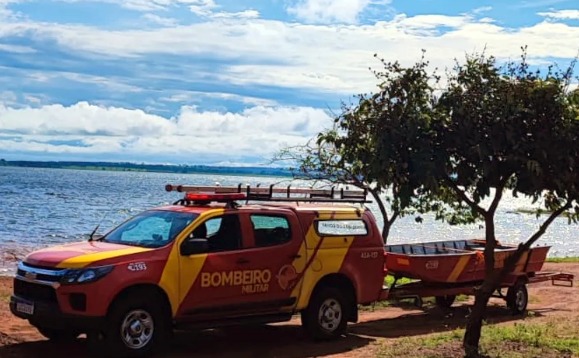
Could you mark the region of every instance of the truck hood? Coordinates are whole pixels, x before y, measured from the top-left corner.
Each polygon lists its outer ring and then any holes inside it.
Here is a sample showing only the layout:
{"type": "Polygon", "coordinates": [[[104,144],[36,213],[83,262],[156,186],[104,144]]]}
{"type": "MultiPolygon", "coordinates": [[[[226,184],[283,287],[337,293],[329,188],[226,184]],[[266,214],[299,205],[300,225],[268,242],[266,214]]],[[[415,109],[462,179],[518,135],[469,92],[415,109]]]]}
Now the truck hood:
{"type": "Polygon", "coordinates": [[[29,254],[24,258],[24,262],[29,264],[47,267],[68,268],[81,268],[89,265],[94,262],[132,254],[136,254],[153,250],[150,248],[143,248],[95,241],[91,242],[85,241],[80,242],[51,247],[35,251],[29,254]]]}

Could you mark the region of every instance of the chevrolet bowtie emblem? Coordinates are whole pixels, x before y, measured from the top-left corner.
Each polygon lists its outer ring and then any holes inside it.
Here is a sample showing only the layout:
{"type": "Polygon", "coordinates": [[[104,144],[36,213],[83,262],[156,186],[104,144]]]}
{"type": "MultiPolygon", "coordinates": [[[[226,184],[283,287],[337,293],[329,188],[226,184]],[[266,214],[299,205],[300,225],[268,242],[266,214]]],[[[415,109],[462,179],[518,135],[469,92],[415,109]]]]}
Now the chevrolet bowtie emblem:
{"type": "Polygon", "coordinates": [[[29,279],[36,279],[37,275],[35,273],[31,272],[26,272],[25,275],[26,278],[29,279]]]}

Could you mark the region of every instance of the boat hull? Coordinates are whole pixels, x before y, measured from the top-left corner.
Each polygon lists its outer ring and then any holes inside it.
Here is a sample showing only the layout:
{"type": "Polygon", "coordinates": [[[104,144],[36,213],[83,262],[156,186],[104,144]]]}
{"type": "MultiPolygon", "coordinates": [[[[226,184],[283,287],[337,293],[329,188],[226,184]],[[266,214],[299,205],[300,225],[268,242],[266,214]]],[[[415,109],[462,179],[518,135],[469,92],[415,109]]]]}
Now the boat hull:
{"type": "MultiPolygon", "coordinates": [[[[389,274],[398,277],[405,277],[435,283],[460,283],[484,280],[485,274],[484,241],[476,240],[454,240],[441,242],[429,242],[416,244],[384,245],[387,252],[386,259],[386,267],[389,274]]],[[[515,266],[512,274],[516,275],[533,273],[541,270],[550,248],[549,246],[533,247],[524,253],[515,266]]],[[[494,257],[495,261],[494,268],[498,270],[503,268],[505,260],[517,250],[517,246],[499,245],[495,251],[494,257]]]]}

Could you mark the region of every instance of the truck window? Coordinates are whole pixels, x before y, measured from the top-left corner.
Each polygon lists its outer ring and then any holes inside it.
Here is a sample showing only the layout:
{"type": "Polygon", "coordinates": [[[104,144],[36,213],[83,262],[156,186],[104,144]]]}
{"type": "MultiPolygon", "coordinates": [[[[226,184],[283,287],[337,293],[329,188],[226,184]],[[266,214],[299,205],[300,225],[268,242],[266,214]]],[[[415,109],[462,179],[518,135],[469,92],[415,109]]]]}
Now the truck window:
{"type": "Polygon", "coordinates": [[[254,231],[255,245],[258,247],[263,247],[283,244],[291,240],[291,233],[287,217],[261,214],[253,214],[250,216],[254,231]]]}
{"type": "Polygon", "coordinates": [[[349,220],[343,220],[334,219],[330,220],[315,220],[315,227],[318,235],[323,236],[365,236],[368,234],[368,230],[366,224],[363,220],[359,219],[349,220]]]}
{"type": "Polygon", "coordinates": [[[179,233],[198,216],[197,214],[182,212],[178,212],[155,210],[151,210],[139,214],[131,218],[112,230],[102,238],[102,241],[112,243],[155,248],[163,246],[174,240],[179,233]]]}
{"type": "Polygon", "coordinates": [[[207,238],[209,242],[210,252],[228,251],[241,249],[242,245],[242,236],[240,223],[238,215],[234,214],[229,214],[209,219],[204,224],[207,238]]]}

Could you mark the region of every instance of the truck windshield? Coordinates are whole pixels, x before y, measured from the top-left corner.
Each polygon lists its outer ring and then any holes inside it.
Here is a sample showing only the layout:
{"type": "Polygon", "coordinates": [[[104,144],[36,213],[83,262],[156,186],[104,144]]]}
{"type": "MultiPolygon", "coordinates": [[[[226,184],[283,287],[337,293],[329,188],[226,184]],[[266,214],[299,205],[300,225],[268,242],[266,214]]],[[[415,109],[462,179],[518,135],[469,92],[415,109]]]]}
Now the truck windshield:
{"type": "Polygon", "coordinates": [[[182,230],[194,220],[198,217],[198,214],[192,213],[157,210],[150,210],[139,214],[131,218],[112,230],[99,241],[135,246],[155,248],[164,246],[173,241],[182,230]]]}

